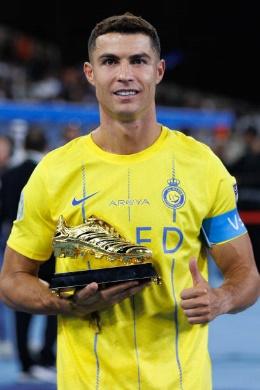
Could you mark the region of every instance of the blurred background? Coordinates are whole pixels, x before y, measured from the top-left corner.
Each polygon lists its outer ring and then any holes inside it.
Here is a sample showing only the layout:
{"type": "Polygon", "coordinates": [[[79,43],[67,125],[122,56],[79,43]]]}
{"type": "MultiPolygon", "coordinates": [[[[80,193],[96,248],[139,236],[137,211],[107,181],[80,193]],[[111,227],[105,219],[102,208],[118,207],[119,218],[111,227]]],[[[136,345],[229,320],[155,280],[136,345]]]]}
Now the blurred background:
{"type": "MultiPolygon", "coordinates": [[[[248,229],[252,239],[257,264],[260,270],[260,119],[259,44],[260,28],[257,2],[232,1],[223,5],[216,1],[206,3],[202,2],[162,0],[158,2],[138,1],[109,1],[96,3],[51,1],[36,3],[14,0],[1,4],[0,21],[0,172],[1,182],[12,182],[17,168],[33,157],[35,165],[42,154],[82,134],[86,134],[98,124],[98,110],[93,89],[87,84],[81,68],[87,57],[87,39],[94,25],[103,18],[128,11],[145,18],[157,28],[161,40],[162,56],[166,61],[166,75],[157,92],[158,120],[174,129],[178,129],[209,145],[222,160],[232,174],[237,178],[239,194],[238,205],[241,217],[248,229]]],[[[214,321],[210,329],[210,346],[213,360],[214,390],[242,390],[260,389],[260,338],[259,334],[260,308],[258,303],[246,312],[234,316],[225,316],[214,321]]],[[[16,314],[0,305],[0,389],[42,389],[55,389],[54,366],[52,359],[44,359],[46,337],[45,318],[36,315],[28,321],[28,348],[30,352],[30,364],[35,370],[34,375],[26,375],[17,346],[17,327],[16,314]]],[[[6,202],[3,195],[0,207],[1,243],[2,251],[10,228],[10,214],[6,202]]],[[[221,275],[210,260],[211,280],[213,284],[221,283],[221,275]]],[[[55,354],[55,347],[52,340],[48,354],[55,354]]]]}

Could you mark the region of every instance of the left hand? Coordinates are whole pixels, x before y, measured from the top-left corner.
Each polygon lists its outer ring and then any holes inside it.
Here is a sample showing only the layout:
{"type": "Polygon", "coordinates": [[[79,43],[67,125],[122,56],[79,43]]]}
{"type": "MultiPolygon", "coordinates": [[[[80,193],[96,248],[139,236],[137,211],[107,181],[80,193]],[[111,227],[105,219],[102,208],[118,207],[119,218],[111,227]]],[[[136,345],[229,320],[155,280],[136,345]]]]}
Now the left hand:
{"type": "Polygon", "coordinates": [[[185,289],[181,292],[181,306],[190,324],[201,324],[206,323],[214,319],[220,312],[219,308],[220,306],[220,298],[218,295],[218,290],[210,287],[209,283],[206,281],[199,271],[196,259],[192,259],[189,264],[189,267],[193,282],[193,287],[185,289]]]}

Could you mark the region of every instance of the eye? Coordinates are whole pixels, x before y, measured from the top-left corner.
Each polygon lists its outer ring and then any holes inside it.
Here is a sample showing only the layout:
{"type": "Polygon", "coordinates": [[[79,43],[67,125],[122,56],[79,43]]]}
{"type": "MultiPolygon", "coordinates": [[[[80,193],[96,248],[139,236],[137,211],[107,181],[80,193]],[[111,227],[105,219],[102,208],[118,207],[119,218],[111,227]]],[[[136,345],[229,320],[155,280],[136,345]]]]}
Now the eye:
{"type": "Polygon", "coordinates": [[[112,58],[107,58],[103,60],[102,63],[102,64],[107,65],[112,65],[116,63],[116,59],[112,58]]]}
{"type": "Polygon", "coordinates": [[[144,58],[140,57],[137,57],[135,58],[131,61],[133,65],[134,64],[146,64],[147,62],[144,58]]]}

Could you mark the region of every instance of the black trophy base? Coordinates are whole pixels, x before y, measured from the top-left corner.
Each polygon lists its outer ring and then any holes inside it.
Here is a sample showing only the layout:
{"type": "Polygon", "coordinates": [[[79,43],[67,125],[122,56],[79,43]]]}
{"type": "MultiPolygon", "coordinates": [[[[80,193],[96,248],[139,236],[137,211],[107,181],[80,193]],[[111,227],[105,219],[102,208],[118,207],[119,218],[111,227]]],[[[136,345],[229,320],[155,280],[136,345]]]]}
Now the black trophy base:
{"type": "Polygon", "coordinates": [[[50,285],[50,289],[59,291],[73,289],[78,289],[82,288],[91,282],[95,282],[99,284],[101,289],[110,285],[122,282],[137,280],[138,281],[147,281],[151,280],[155,281],[159,284],[160,279],[157,274],[152,264],[153,263],[144,263],[142,264],[116,267],[81,271],[62,273],[57,273],[52,277],[50,285]]]}

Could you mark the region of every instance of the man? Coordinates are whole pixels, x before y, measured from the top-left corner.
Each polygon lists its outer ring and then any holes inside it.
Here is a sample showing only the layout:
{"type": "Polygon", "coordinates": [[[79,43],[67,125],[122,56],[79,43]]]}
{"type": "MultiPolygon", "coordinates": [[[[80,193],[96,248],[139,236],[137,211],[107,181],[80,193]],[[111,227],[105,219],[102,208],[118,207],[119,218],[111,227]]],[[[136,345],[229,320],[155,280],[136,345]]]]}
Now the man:
{"type": "MultiPolygon", "coordinates": [[[[160,58],[160,42],[156,31],[147,21],[129,14],[109,18],[99,23],[93,30],[89,39],[89,61],[84,64],[85,76],[95,88],[100,110],[100,126],[89,135],[81,137],[50,153],[37,167],[23,193],[23,201],[8,242],[2,274],[1,287],[3,300],[11,306],[26,311],[59,315],[58,348],[58,389],[166,389],[205,390],[211,388],[211,376],[207,345],[207,323],[220,314],[237,312],[254,303],[258,296],[259,280],[248,235],[236,212],[234,181],[214,154],[205,146],[178,132],[171,131],[156,122],[155,91],[164,74],[165,64],[160,58]],[[99,291],[97,283],[91,283],[76,293],[73,301],[51,294],[47,286],[36,277],[39,264],[51,254],[51,243],[58,219],[61,213],[72,227],[78,225],[93,215],[111,224],[128,240],[147,245],[153,252],[153,263],[163,281],[162,285],[143,285],[136,282],[127,282],[99,291]],[[219,288],[212,289],[207,282],[207,261],[200,233],[201,229],[211,249],[211,253],[224,274],[224,284],[219,288]],[[99,311],[99,328],[91,320],[91,314],[99,311]]],[[[65,258],[57,260],[57,272],[64,272],[84,269],[88,263],[95,264],[95,259],[88,257],[75,259],[65,258]]]]}

